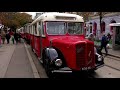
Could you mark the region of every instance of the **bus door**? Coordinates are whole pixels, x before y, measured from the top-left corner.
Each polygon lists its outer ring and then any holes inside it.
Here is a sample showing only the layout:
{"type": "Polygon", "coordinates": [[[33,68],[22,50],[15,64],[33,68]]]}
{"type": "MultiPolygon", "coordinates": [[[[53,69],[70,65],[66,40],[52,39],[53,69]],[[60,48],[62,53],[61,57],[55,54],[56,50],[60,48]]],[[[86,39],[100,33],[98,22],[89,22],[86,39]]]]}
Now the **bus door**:
{"type": "Polygon", "coordinates": [[[45,38],[44,27],[42,20],[40,23],[39,21],[39,25],[38,29],[39,27],[40,39],[40,60],[42,58],[42,54],[43,46],[43,38],[45,38]]]}

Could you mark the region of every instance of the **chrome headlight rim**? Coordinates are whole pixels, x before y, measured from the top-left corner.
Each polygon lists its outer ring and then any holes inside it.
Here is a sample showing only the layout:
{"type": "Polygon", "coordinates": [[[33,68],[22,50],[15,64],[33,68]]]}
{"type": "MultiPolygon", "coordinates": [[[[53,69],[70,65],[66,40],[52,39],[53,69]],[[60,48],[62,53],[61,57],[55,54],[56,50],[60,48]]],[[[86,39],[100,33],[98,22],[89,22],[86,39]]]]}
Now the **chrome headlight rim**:
{"type": "Polygon", "coordinates": [[[55,62],[55,66],[59,67],[62,66],[62,60],[60,59],[56,59],[55,62]]]}
{"type": "Polygon", "coordinates": [[[103,59],[102,55],[99,55],[98,57],[98,61],[102,61],[102,57],[103,59]]]}

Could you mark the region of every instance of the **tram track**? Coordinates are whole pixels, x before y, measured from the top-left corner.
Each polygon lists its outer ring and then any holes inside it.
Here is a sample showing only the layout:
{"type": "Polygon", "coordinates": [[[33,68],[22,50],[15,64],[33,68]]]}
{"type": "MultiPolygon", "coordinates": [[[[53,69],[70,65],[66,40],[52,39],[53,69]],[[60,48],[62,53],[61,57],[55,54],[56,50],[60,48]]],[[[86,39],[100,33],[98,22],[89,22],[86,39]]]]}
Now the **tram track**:
{"type": "Polygon", "coordinates": [[[120,63],[120,58],[115,56],[106,56],[105,59],[106,64],[104,65],[110,68],[114,69],[118,71],[120,71],[120,68],[118,64],[120,63]],[[118,66],[117,67],[117,65],[118,65],[118,66]]]}
{"type": "Polygon", "coordinates": [[[120,71],[120,69],[118,69],[109,65],[106,64],[104,65],[110,68],[114,69],[118,71],[120,71]]]}
{"type": "Polygon", "coordinates": [[[105,58],[109,58],[120,62],[120,58],[115,56],[108,56],[105,58]]]}

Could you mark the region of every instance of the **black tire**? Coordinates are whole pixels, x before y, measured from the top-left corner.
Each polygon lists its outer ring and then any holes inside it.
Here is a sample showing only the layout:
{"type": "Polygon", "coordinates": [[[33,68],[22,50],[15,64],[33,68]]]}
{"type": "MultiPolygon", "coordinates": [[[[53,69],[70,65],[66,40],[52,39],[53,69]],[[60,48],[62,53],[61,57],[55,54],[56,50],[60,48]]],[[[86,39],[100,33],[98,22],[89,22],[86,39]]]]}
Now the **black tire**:
{"type": "Polygon", "coordinates": [[[91,69],[87,71],[90,73],[95,73],[95,69],[91,69]]]}

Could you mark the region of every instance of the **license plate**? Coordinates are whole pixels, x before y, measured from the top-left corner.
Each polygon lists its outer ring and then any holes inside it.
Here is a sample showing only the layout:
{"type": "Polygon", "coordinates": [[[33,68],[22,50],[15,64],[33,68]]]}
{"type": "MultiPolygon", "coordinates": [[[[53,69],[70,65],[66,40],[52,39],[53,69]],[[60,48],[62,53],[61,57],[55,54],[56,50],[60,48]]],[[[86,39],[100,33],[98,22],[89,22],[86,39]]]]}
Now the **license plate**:
{"type": "Polygon", "coordinates": [[[92,68],[90,67],[85,67],[81,68],[81,70],[88,70],[92,68]]]}

